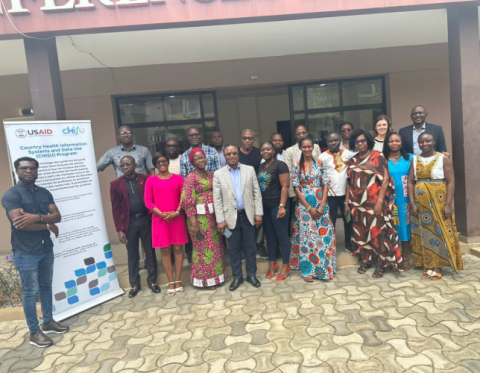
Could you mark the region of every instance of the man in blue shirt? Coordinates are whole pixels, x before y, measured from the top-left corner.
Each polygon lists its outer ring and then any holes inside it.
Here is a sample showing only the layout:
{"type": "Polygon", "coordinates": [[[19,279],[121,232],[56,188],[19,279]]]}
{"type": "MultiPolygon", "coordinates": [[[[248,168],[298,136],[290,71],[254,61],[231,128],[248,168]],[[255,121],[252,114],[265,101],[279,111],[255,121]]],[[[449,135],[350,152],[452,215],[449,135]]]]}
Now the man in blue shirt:
{"type": "Polygon", "coordinates": [[[20,181],[3,195],[2,205],[5,209],[11,225],[11,239],[14,263],[19,272],[22,284],[23,298],[23,306],[27,324],[30,331],[30,344],[43,348],[53,345],[53,340],[44,334],[50,333],[63,334],[69,330],[69,326],[63,326],[52,319],[52,285],[54,260],[53,243],[50,237],[50,230],[57,238],[59,233],[58,228],[55,224],[61,221],[61,216],[50,192],[46,189],[35,185],[38,174],[39,163],[36,159],[25,157],[17,159],[14,163],[15,170],[20,181]],[[37,294],[40,299],[43,317],[43,324],[40,331],[36,309],[36,300],[37,294]]]}

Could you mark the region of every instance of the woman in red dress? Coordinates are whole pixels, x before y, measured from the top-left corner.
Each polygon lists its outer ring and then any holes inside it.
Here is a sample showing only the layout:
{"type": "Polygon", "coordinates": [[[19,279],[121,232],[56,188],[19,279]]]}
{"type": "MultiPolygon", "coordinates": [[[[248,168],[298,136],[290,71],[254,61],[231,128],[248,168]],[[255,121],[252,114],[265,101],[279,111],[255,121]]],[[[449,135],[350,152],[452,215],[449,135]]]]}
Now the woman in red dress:
{"type": "Polygon", "coordinates": [[[345,214],[350,213],[352,224],[352,235],[353,255],[358,255],[362,260],[358,272],[362,274],[370,268],[372,259],[378,256],[378,265],[372,277],[376,278],[382,277],[386,266],[391,265],[398,270],[404,270],[404,265],[398,243],[398,235],[393,225],[391,210],[393,204],[394,194],[393,185],[390,181],[387,161],[382,154],[373,149],[375,142],[374,138],[369,132],[359,129],[350,136],[350,149],[354,148],[358,153],[350,160],[348,165],[345,214]]]}

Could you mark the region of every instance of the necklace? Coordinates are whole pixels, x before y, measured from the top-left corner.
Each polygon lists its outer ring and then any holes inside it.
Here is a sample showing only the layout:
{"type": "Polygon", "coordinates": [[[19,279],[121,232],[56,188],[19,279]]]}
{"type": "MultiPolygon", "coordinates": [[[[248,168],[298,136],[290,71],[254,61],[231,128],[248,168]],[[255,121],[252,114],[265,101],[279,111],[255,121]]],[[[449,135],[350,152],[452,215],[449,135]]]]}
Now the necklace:
{"type": "MultiPolygon", "coordinates": [[[[129,184],[133,195],[134,193],[135,195],[135,192],[133,187],[132,182],[133,181],[129,180],[129,184]]],[[[135,178],[134,180],[136,180],[135,178]]]]}
{"type": "Polygon", "coordinates": [[[395,157],[389,157],[389,161],[390,159],[393,163],[397,163],[400,158],[401,158],[401,153],[399,156],[395,157]]]}
{"type": "Polygon", "coordinates": [[[370,149],[366,154],[362,156],[362,155],[359,154],[359,157],[362,159],[366,158],[370,155],[371,151],[370,149]]]}

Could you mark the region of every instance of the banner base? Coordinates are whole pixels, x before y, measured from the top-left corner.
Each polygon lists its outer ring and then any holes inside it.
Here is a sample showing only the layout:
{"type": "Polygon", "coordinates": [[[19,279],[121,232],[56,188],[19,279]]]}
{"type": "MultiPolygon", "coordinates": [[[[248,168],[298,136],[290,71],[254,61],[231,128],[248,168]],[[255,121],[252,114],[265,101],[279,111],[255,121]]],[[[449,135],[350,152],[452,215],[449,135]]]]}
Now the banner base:
{"type": "Polygon", "coordinates": [[[122,288],[120,288],[113,291],[109,292],[94,299],[88,302],[80,304],[79,306],[59,313],[54,315],[55,321],[61,321],[76,315],[89,309],[99,305],[112,299],[122,295],[125,293],[122,288]]]}

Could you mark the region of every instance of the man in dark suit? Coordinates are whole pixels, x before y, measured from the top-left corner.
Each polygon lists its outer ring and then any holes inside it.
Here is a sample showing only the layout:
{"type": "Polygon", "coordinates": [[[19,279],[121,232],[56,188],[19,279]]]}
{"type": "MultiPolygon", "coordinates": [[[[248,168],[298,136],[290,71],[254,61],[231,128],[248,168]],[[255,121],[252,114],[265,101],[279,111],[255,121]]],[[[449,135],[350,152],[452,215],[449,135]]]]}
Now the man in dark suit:
{"type": "Polygon", "coordinates": [[[145,251],[146,265],[148,273],[147,282],[153,293],[160,293],[160,287],[156,284],[157,278],[157,262],[155,252],[152,248],[151,227],[151,219],[144,203],[144,198],[145,182],[149,176],[141,174],[135,172],[136,167],[136,163],[134,158],[130,156],[124,156],[120,161],[120,168],[125,175],[112,182],[110,191],[112,206],[113,218],[120,242],[126,245],[128,253],[128,263],[129,281],[132,288],[129,293],[130,298],[135,297],[141,289],[141,285],[139,271],[139,237],[142,241],[142,245],[145,251]]]}
{"type": "Polygon", "coordinates": [[[411,110],[411,117],[413,124],[403,128],[399,132],[402,139],[403,148],[407,153],[411,153],[417,155],[422,153],[418,145],[418,138],[420,134],[426,131],[433,134],[435,142],[435,150],[439,152],[446,152],[447,150],[444,133],[442,127],[434,124],[426,123],[426,119],[428,114],[424,106],[418,105],[411,110]]]}

